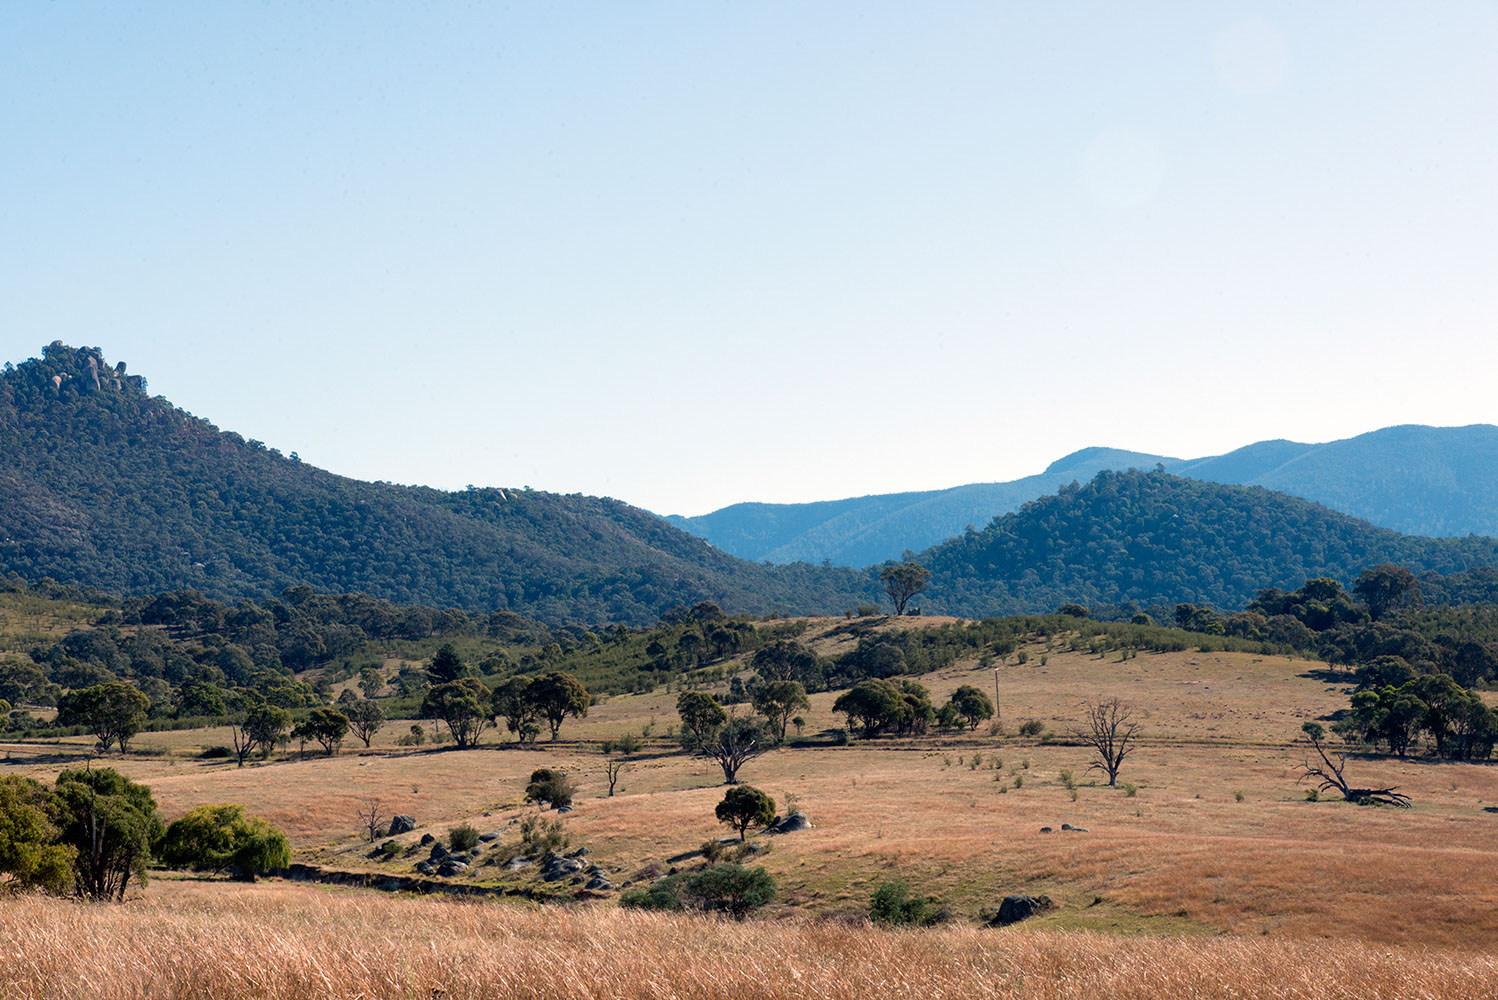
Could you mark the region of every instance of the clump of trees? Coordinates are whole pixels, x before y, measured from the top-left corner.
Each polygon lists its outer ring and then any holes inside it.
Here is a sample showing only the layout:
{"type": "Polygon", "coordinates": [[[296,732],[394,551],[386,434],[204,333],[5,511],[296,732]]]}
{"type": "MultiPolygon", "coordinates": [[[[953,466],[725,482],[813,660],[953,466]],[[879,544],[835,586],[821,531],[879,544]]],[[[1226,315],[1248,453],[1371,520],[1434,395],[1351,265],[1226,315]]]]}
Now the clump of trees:
{"type": "Polygon", "coordinates": [[[240,880],[253,882],[259,874],[289,866],[291,861],[289,842],[283,832],[262,819],[245,815],[243,806],[235,804],[200,805],[167,827],[159,852],[160,860],[169,865],[217,874],[230,873],[240,880]]]}
{"type": "Polygon", "coordinates": [[[240,805],[203,805],[164,829],[149,787],[131,781],[111,768],[64,769],[50,788],[32,779],[15,776],[0,777],[0,891],[35,890],[99,901],[123,900],[130,887],[146,883],[148,866],[154,858],[169,864],[216,873],[231,872],[252,882],[256,874],[290,865],[290,849],[284,834],[261,819],[246,816],[240,805]]]}
{"type": "Polygon", "coordinates": [[[898,683],[882,678],[873,678],[860,682],[834,702],[832,710],[848,715],[850,730],[856,722],[861,728],[863,738],[872,739],[891,729],[898,735],[924,735],[936,718],[936,712],[931,703],[926,688],[917,682],[903,679],[898,683]]]}

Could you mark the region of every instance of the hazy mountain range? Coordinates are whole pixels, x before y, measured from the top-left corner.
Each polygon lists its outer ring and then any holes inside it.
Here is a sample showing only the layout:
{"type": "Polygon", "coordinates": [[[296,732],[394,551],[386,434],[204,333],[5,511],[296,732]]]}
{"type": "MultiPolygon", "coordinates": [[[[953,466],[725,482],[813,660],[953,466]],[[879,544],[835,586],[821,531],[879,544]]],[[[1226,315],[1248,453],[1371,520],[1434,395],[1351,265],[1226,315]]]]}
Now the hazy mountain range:
{"type": "MultiPolygon", "coordinates": [[[[735,557],[643,510],[613,499],[494,488],[453,492],[353,480],[322,471],[148,396],[143,382],[96,350],[53,343],[38,357],[0,372],[0,572],[91,587],[125,595],[189,589],[221,600],[262,599],[301,584],[329,593],[359,592],[401,603],[517,612],[550,622],[652,622],[668,609],[708,599],[731,612],[833,613],[880,601],[876,572],[806,563],[770,567],[735,557]]],[[[1363,568],[1387,561],[1448,573],[1498,564],[1498,543],[1490,538],[1437,539],[1406,536],[1270,489],[1201,482],[1161,472],[1094,473],[1111,465],[1155,466],[1154,456],[1089,449],[1024,482],[1024,491],[1067,483],[1039,500],[1006,483],[1019,510],[990,521],[980,512],[984,487],[854,501],[789,507],[764,537],[808,535],[833,523],[894,524],[901,511],[919,510],[933,523],[965,503],[955,534],[931,548],[908,536],[902,540],[934,574],[919,602],[927,612],[968,615],[1053,610],[1061,604],[1205,602],[1226,610],[1243,606],[1264,586],[1291,588],[1322,574],[1349,583],[1363,568]]],[[[1458,495],[1476,509],[1494,428],[1447,431],[1401,427],[1326,447],[1271,443],[1196,464],[1222,476],[1290,477],[1366,498],[1379,486],[1447,476],[1464,484],[1402,502],[1401,511],[1435,510],[1438,495],[1458,495]],[[1425,449],[1427,461],[1396,459],[1402,449],[1425,449]],[[1475,437],[1462,461],[1460,435],[1475,437]],[[1330,454],[1348,470],[1337,480],[1330,454]]]]}
{"type": "Polygon", "coordinates": [[[669,522],[740,558],[780,563],[800,560],[861,567],[899,557],[904,550],[918,551],[963,532],[968,525],[983,528],[994,518],[1072,482],[1087,482],[1102,470],[1151,469],[1161,466],[1175,475],[1225,484],[1261,486],[1305,498],[1398,532],[1430,536],[1498,535],[1498,427],[1487,425],[1447,428],[1406,425],[1387,428],[1344,440],[1314,445],[1277,439],[1255,443],[1221,456],[1185,459],[1099,447],[1086,448],[1059,459],[1039,475],[1002,483],[971,484],[943,490],[880,495],[801,504],[739,503],[699,517],[667,516],[669,522]]]}

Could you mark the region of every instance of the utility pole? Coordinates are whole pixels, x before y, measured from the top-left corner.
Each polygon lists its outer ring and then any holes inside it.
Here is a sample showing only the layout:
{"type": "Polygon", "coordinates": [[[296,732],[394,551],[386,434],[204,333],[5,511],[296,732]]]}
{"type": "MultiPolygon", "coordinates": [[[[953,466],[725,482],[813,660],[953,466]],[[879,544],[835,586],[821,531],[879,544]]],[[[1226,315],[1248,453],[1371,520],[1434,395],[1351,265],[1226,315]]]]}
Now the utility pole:
{"type": "Polygon", "coordinates": [[[995,698],[994,702],[995,708],[995,723],[1000,724],[1002,719],[999,695],[999,667],[995,665],[994,669],[995,691],[995,698]]]}

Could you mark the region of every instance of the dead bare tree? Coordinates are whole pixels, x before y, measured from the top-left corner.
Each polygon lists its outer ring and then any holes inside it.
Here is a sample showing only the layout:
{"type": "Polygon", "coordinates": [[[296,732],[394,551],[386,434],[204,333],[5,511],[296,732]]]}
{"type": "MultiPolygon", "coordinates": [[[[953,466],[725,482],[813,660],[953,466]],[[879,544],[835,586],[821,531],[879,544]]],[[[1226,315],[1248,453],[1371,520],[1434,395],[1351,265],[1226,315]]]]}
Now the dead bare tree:
{"type": "Polygon", "coordinates": [[[1305,722],[1301,729],[1321,760],[1321,765],[1313,764],[1308,757],[1297,767],[1303,771],[1299,783],[1311,779],[1319,780],[1318,793],[1334,789],[1340,792],[1346,801],[1357,803],[1385,804],[1403,808],[1410,808],[1411,802],[1407,795],[1397,792],[1397,786],[1378,789],[1350,787],[1344,776],[1347,754],[1341,753],[1335,754],[1335,762],[1322,744],[1326,730],[1318,722],[1305,722]]]}
{"type": "Polygon", "coordinates": [[[626,768],[626,761],[622,759],[609,759],[605,761],[608,786],[608,796],[613,798],[619,777],[626,768]]]}
{"type": "Polygon", "coordinates": [[[385,823],[381,808],[381,800],[374,798],[370,798],[361,803],[356,812],[361,828],[367,832],[370,842],[374,843],[380,836],[385,823]]]}
{"type": "Polygon", "coordinates": [[[1085,704],[1084,728],[1074,729],[1073,733],[1082,743],[1095,751],[1100,759],[1089,765],[1088,770],[1098,770],[1108,774],[1108,786],[1115,786],[1119,771],[1125,758],[1136,749],[1135,742],[1140,726],[1132,720],[1133,709],[1116,697],[1085,704]]]}

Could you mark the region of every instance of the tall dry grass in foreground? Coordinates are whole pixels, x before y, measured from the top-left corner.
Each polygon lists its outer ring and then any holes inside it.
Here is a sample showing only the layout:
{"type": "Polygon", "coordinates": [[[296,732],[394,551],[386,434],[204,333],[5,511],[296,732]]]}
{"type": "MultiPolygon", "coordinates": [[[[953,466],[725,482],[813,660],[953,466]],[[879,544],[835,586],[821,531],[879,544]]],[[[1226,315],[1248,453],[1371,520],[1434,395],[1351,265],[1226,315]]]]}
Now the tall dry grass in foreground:
{"type": "Polygon", "coordinates": [[[312,1000],[316,998],[443,998],[679,1000],[944,998],[1195,998],[1470,998],[1498,997],[1498,959],[1423,951],[1260,939],[1170,940],[985,930],[970,926],[903,932],[811,922],[730,922],[626,912],[606,907],[529,911],[500,906],[326,891],[290,885],[232,886],[202,884],[153,888],[152,898],[121,906],[90,906],[55,900],[0,901],[0,997],[81,1000],[312,1000]]]}

